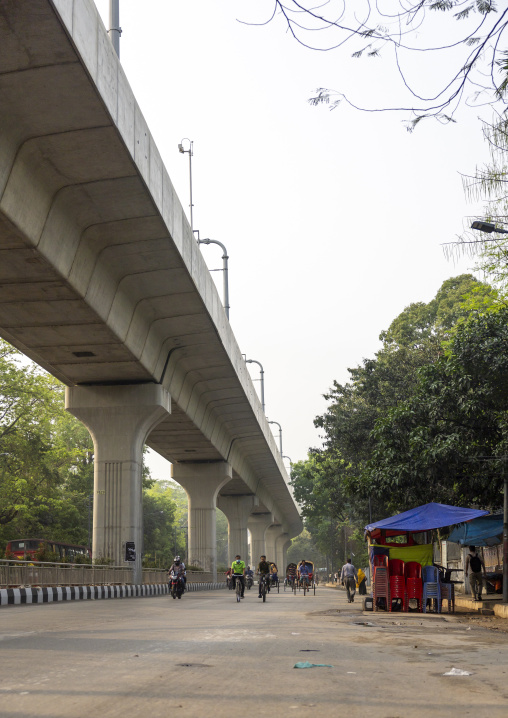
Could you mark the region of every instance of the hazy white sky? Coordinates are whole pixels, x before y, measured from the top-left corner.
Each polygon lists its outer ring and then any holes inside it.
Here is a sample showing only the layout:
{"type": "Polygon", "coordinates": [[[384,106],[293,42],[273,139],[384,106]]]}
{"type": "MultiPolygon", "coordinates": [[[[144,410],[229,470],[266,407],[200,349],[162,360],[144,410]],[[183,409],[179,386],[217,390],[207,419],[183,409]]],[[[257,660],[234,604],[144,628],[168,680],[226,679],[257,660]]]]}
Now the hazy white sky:
{"type": "MultiPolygon", "coordinates": [[[[186,136],[194,141],[193,175],[194,225],[205,236],[225,243],[230,257],[230,320],[242,352],[264,365],[266,414],[283,426],[283,452],[294,461],[305,459],[309,447],[320,444],[312,419],[327,408],[322,396],[335,380],[346,382],[348,369],[379,349],[378,335],[410,302],[430,300],[445,279],[468,270],[471,259],[454,265],[445,259],[441,243],[452,241],[462,229],[465,216],[481,213],[481,205],[466,204],[460,173],[468,174],[488,159],[476,110],[459,112],[458,123],[445,126],[428,120],[411,135],[406,132],[401,115],[360,113],[344,106],[332,111],[306,103],[317,86],[345,89],[364,105],[378,106],[398,96],[399,87],[391,63],[382,59],[351,59],[353,48],[333,53],[316,53],[298,46],[285,32],[281,21],[259,28],[237,22],[267,18],[270,0],[120,0],[121,61],[184,207],[189,207],[188,156],[179,154],[177,144],[186,136]]],[[[421,61],[406,65],[413,79],[428,89],[441,83],[447,69],[435,62],[428,67],[421,61]]],[[[221,267],[221,250],[216,246],[201,246],[210,270],[221,267]]],[[[168,478],[169,464],[153,455],[150,462],[155,478],[168,478]]],[[[108,23],[108,0],[96,0],[104,22],[108,23]]],[[[257,366],[251,363],[253,379],[259,376],[257,366]]],[[[212,274],[221,287],[221,272],[212,274]]]]}

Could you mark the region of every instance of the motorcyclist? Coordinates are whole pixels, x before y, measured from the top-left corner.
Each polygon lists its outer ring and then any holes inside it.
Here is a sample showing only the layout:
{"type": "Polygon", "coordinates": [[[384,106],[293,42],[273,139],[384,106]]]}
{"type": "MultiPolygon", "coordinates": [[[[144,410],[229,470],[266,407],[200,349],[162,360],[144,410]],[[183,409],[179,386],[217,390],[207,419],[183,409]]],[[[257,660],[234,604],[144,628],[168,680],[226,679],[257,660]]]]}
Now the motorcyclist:
{"type": "Polygon", "coordinates": [[[254,572],[248,565],[245,572],[245,578],[247,587],[249,587],[253,585],[254,576],[254,572]]]}
{"type": "Polygon", "coordinates": [[[178,577],[183,581],[184,589],[186,586],[186,570],[185,563],[181,559],[179,555],[174,557],[172,566],[171,566],[168,571],[170,577],[173,574],[178,577]]]}

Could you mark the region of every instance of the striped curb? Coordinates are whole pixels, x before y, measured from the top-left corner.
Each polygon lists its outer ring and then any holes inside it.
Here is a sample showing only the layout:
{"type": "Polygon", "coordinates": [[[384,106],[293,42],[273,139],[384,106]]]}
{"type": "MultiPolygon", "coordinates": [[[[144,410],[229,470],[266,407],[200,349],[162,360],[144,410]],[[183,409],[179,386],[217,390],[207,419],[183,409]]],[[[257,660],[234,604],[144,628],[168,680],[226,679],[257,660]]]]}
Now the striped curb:
{"type": "MultiPolygon", "coordinates": [[[[169,594],[168,584],[148,585],[95,586],[67,586],[32,588],[16,588],[0,589],[0,606],[9,605],[19,605],[47,603],[76,600],[95,600],[113,598],[122,598],[152,596],[169,594]]],[[[193,591],[224,589],[228,586],[224,583],[188,583],[185,591],[193,591]]]]}

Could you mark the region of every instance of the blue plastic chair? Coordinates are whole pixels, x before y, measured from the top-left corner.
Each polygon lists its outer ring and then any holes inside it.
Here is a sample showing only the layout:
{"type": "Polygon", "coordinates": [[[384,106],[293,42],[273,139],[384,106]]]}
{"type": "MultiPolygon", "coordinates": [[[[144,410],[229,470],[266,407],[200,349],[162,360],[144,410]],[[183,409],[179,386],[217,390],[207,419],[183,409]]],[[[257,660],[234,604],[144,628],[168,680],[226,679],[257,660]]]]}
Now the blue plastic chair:
{"type": "Polygon", "coordinates": [[[422,568],[423,591],[422,600],[422,607],[423,613],[426,613],[427,599],[435,599],[437,603],[437,612],[441,614],[441,586],[439,578],[439,570],[434,566],[426,566],[422,568]]]}

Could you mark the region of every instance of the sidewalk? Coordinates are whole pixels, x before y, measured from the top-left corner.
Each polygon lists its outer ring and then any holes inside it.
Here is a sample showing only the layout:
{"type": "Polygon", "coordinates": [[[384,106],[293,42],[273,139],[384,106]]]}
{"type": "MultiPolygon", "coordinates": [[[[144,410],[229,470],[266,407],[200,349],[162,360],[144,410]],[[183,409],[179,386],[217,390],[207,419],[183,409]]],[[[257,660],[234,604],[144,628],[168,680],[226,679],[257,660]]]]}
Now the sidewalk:
{"type": "Polygon", "coordinates": [[[508,605],[502,603],[502,597],[498,594],[490,594],[486,596],[480,601],[475,601],[468,596],[456,594],[455,599],[456,606],[481,613],[483,615],[495,615],[498,617],[508,619],[508,605]]]}
{"type": "MultiPolygon", "coordinates": [[[[475,601],[468,596],[455,593],[455,607],[461,608],[480,613],[483,615],[494,615],[500,618],[508,619],[508,604],[503,604],[502,597],[498,594],[489,594],[480,601],[475,601]]],[[[326,586],[331,588],[344,590],[339,583],[327,583],[326,586]]],[[[369,586],[367,588],[367,595],[371,596],[369,586]]]]}

